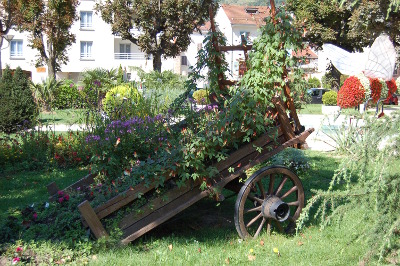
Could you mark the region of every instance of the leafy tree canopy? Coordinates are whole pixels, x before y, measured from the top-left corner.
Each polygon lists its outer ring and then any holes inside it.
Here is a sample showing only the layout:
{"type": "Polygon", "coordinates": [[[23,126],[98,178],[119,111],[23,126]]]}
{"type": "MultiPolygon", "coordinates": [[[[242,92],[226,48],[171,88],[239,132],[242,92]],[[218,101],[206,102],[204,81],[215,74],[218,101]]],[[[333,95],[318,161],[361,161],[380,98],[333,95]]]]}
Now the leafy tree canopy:
{"type": "Polygon", "coordinates": [[[49,76],[55,78],[56,71],[60,70],[60,65],[68,63],[68,56],[64,51],[75,42],[75,35],[69,32],[72,25],[78,18],[76,12],[76,8],[79,3],[79,0],[32,0],[28,1],[22,0],[17,0],[20,4],[21,20],[19,24],[19,28],[30,33],[29,41],[31,47],[38,50],[39,54],[36,63],[37,67],[44,64],[48,65],[49,76]]]}
{"type": "Polygon", "coordinates": [[[113,33],[118,33],[124,39],[128,40],[137,45],[147,54],[153,56],[153,66],[154,70],[161,71],[161,56],[168,57],[174,57],[186,50],[190,43],[190,34],[202,25],[209,19],[209,8],[210,4],[217,4],[212,0],[112,0],[106,0],[96,4],[96,10],[100,12],[103,20],[110,25],[113,33]],[[131,31],[138,28],[138,32],[131,31]]]}
{"type": "Polygon", "coordinates": [[[287,8],[295,14],[297,24],[305,27],[305,39],[320,48],[323,43],[333,43],[349,51],[354,51],[359,50],[369,45],[382,33],[388,34],[396,45],[400,44],[399,20],[400,16],[399,12],[393,4],[394,0],[375,0],[371,1],[365,0],[345,1],[301,0],[287,0],[287,8]]]}

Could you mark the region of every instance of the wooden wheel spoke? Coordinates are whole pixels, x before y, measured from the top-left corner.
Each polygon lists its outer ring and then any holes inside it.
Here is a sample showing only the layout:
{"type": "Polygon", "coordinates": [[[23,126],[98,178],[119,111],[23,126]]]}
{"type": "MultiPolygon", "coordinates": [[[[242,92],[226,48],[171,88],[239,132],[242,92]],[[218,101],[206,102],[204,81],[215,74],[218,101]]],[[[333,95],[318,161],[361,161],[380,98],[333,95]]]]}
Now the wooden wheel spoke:
{"type": "Polygon", "coordinates": [[[263,199],[261,199],[251,194],[248,195],[248,199],[249,199],[253,201],[256,201],[261,204],[263,203],[263,199]]]}
{"type": "Polygon", "coordinates": [[[254,236],[254,238],[257,238],[261,231],[266,221],[266,218],[263,217],[263,218],[254,236]]]}
{"type": "Polygon", "coordinates": [[[292,193],[298,190],[297,186],[295,186],[293,187],[284,194],[281,198],[282,199],[286,198],[288,196],[292,193]]]}
{"type": "Polygon", "coordinates": [[[265,190],[261,181],[260,179],[257,183],[258,186],[262,195],[262,198],[265,199],[265,190]]]}
{"type": "Polygon", "coordinates": [[[270,180],[268,190],[268,195],[272,195],[274,187],[275,175],[276,174],[271,174],[270,176],[270,180]]]}
{"type": "Polygon", "coordinates": [[[300,205],[299,201],[294,201],[296,202],[292,202],[286,203],[290,206],[299,206],[300,205]]]}
{"type": "Polygon", "coordinates": [[[281,233],[284,233],[284,229],[280,222],[276,220],[274,220],[275,223],[278,229],[281,233]]]}
{"type": "Polygon", "coordinates": [[[274,195],[278,196],[282,189],[288,179],[286,176],[281,180],[281,181],[278,187],[274,193],[274,195]]]}
{"type": "Polygon", "coordinates": [[[248,228],[249,227],[259,219],[262,217],[262,213],[259,214],[250,221],[246,226],[248,228]]]}
{"type": "Polygon", "coordinates": [[[267,222],[267,227],[266,225],[267,229],[267,234],[270,235],[271,233],[271,219],[268,219],[267,222]]]}
{"type": "Polygon", "coordinates": [[[254,212],[259,211],[261,211],[262,206],[259,206],[254,208],[248,209],[244,209],[244,213],[254,212]]]}

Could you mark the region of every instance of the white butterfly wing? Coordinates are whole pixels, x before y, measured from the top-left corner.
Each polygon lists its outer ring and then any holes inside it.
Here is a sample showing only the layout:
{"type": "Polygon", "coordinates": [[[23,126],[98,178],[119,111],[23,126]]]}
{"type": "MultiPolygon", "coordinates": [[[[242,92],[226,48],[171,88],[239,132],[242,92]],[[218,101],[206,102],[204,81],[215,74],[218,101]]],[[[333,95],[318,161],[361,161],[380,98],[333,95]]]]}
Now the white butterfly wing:
{"type": "Polygon", "coordinates": [[[349,75],[355,75],[359,73],[364,70],[365,60],[366,60],[364,55],[359,53],[350,53],[343,49],[332,44],[323,44],[323,51],[325,52],[326,56],[332,63],[342,74],[349,75]]]}
{"type": "Polygon", "coordinates": [[[392,79],[395,67],[396,57],[396,52],[394,47],[392,43],[387,35],[380,35],[374,42],[371,47],[365,67],[364,73],[366,77],[375,78],[381,78],[387,81],[392,79]]]}

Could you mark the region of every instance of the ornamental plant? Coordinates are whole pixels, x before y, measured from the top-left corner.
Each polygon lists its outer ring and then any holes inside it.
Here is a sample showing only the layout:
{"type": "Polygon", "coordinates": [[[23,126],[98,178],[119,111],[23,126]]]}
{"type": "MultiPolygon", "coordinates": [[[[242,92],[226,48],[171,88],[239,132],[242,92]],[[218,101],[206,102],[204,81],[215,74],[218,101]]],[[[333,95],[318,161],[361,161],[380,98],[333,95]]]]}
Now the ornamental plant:
{"type": "Polygon", "coordinates": [[[360,81],[357,77],[353,76],[352,76],[345,80],[345,81],[343,85],[339,91],[337,97],[337,105],[341,107],[342,108],[348,108],[357,106],[363,102],[365,97],[365,92],[363,87],[360,81]]]}
{"type": "Polygon", "coordinates": [[[374,78],[370,78],[370,84],[371,96],[372,100],[374,103],[378,102],[378,101],[381,97],[382,88],[382,84],[378,79],[374,78]]]}
{"type": "Polygon", "coordinates": [[[337,104],[337,92],[332,90],[323,94],[322,99],[323,104],[329,106],[336,106],[337,104]]]}

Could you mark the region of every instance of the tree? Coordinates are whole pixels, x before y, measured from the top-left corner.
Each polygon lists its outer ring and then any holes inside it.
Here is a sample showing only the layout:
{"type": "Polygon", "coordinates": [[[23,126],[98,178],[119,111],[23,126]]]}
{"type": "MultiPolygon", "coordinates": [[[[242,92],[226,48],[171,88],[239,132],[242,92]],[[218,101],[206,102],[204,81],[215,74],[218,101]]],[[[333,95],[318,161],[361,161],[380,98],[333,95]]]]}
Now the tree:
{"type": "Polygon", "coordinates": [[[13,76],[9,66],[4,69],[4,74],[0,81],[0,131],[8,133],[15,132],[28,126],[32,125],[38,113],[32,94],[30,90],[28,81],[20,66],[15,71],[13,76]]]}
{"type": "Polygon", "coordinates": [[[174,57],[186,50],[191,41],[190,34],[202,25],[209,19],[209,7],[211,3],[216,8],[216,3],[212,0],[112,0],[106,0],[96,4],[96,10],[100,12],[103,20],[111,26],[113,34],[119,34],[124,39],[128,40],[137,45],[147,54],[153,56],[153,69],[161,72],[161,57],[174,57]],[[139,33],[131,31],[134,28],[138,29],[139,33]]]}
{"type": "MultiPolygon", "coordinates": [[[[3,36],[7,35],[12,26],[14,26],[18,15],[18,5],[17,1],[9,0],[0,0],[0,50],[1,48],[4,40],[3,36]]],[[[1,53],[1,49],[0,51],[0,79],[2,75],[1,53]]]]}
{"type": "Polygon", "coordinates": [[[19,0],[21,9],[22,19],[19,28],[30,33],[29,39],[31,47],[38,50],[39,54],[36,62],[36,66],[47,65],[48,69],[49,77],[56,78],[56,71],[59,71],[62,64],[65,64],[69,61],[65,51],[75,42],[75,35],[69,32],[72,25],[78,18],[76,8],[79,3],[79,0],[32,0],[28,1],[24,0],[19,0]]]}

